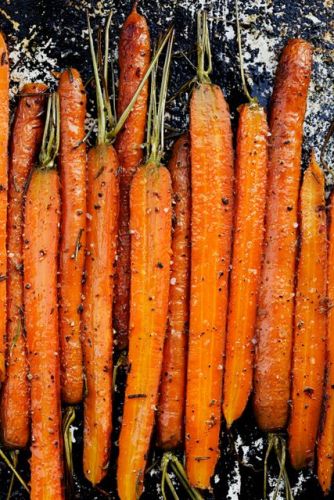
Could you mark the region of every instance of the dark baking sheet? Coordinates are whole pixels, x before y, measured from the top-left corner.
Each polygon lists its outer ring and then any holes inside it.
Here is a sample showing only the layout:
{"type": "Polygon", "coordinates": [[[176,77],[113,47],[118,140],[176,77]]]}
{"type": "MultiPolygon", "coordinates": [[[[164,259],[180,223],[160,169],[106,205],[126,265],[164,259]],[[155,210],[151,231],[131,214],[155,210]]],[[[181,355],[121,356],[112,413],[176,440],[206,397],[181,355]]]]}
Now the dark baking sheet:
{"type": "MultiPolygon", "coordinates": [[[[246,70],[254,93],[263,105],[268,105],[278,55],[286,40],[295,36],[303,36],[315,45],[314,68],[305,128],[303,156],[304,164],[313,146],[318,156],[326,130],[334,116],[334,11],[333,0],[240,0],[246,70]]],[[[119,29],[131,6],[131,0],[98,0],[91,2],[84,0],[0,0],[0,26],[7,36],[11,54],[13,107],[15,103],[15,95],[22,83],[31,79],[47,81],[52,86],[56,83],[51,72],[73,65],[80,70],[86,81],[92,75],[87,40],[85,9],[89,9],[97,25],[110,8],[114,10],[111,41],[116,56],[119,29]]],[[[185,53],[194,63],[195,15],[198,8],[205,7],[209,13],[214,65],[213,81],[222,85],[230,104],[234,127],[237,107],[244,99],[241,92],[235,33],[234,0],[140,0],[138,9],[146,15],[150,25],[153,39],[171,23],[175,24],[176,32],[175,54],[169,94],[174,95],[182,84],[193,77],[195,71],[181,54],[185,53]]],[[[213,480],[214,494],[207,494],[205,498],[230,499],[261,499],[263,494],[263,460],[266,444],[265,438],[256,428],[250,408],[229,435],[222,428],[221,457],[213,480]]],[[[73,494],[74,498],[91,499],[115,498],[115,461],[117,453],[117,434],[121,409],[122,379],[115,394],[114,435],[109,477],[101,485],[102,490],[92,489],[84,479],[81,470],[82,443],[81,408],[77,408],[74,450],[75,482],[73,494]]],[[[310,471],[296,473],[288,468],[295,499],[321,499],[322,495],[315,478],[310,471]]],[[[187,127],[187,94],[184,94],[168,107],[169,132],[177,133],[187,127]]],[[[159,467],[155,465],[147,474],[146,489],[143,498],[150,499],[161,497],[159,485],[161,479],[159,467]]],[[[0,498],[6,498],[10,475],[0,460],[0,498]]],[[[20,452],[19,471],[29,481],[28,452],[20,452]]],[[[269,485],[274,486],[278,471],[274,460],[270,464],[269,485]]],[[[12,498],[25,499],[26,495],[16,480],[12,498]]],[[[161,457],[158,451],[152,450],[150,464],[157,464],[161,457]]],[[[94,117],[94,109],[92,101],[88,109],[94,117]]],[[[181,490],[179,498],[188,498],[181,490]]],[[[285,498],[282,488],[279,498],[285,498]]]]}

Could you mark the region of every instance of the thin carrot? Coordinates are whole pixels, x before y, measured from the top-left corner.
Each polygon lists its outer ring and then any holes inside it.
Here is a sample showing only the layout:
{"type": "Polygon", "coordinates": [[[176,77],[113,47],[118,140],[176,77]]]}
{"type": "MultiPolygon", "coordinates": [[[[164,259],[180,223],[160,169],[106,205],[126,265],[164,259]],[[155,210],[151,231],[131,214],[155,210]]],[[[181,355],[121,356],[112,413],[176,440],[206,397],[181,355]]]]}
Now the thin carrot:
{"type": "Polygon", "coordinates": [[[6,236],[7,204],[7,186],[8,182],[7,178],[8,158],[9,119],[9,65],[7,47],[2,33],[0,31],[0,312],[0,382],[4,382],[5,378],[6,326],[6,289],[7,267],[6,236]]]}
{"type": "Polygon", "coordinates": [[[325,183],[324,174],[317,162],[313,152],[310,163],[304,175],[300,196],[301,230],[301,245],[298,266],[294,328],[294,339],[292,373],[292,406],[288,430],[289,434],[289,447],[291,465],[298,470],[313,461],[315,444],[320,415],[323,393],[325,359],[326,311],[325,305],[326,295],[327,265],[327,245],[325,199],[325,183]]]}
{"type": "Polygon", "coordinates": [[[182,135],[174,145],[169,166],[172,181],[173,205],[172,260],[170,286],[167,337],[165,341],[159,403],[157,426],[159,446],[165,449],[175,448],[183,441],[183,434],[187,343],[189,312],[189,280],[190,248],[190,214],[191,210],[189,140],[188,135],[182,135]]]}
{"type": "Polygon", "coordinates": [[[59,82],[61,138],[60,151],[60,167],[62,191],[62,207],[60,261],[60,329],[61,353],[61,387],[63,400],[67,403],[77,403],[81,401],[83,389],[83,370],[82,349],[80,335],[80,320],[82,285],[82,277],[84,262],[84,252],[86,237],[86,148],[83,141],[85,133],[86,96],[80,75],[76,69],[68,69],[61,74],[59,82]]]}
{"type": "Polygon", "coordinates": [[[162,363],[164,339],[167,321],[171,250],[171,181],[169,171],[160,163],[163,150],[163,124],[173,37],[169,35],[169,39],[163,74],[158,109],[156,101],[156,86],[155,73],[152,77],[150,115],[150,123],[147,142],[150,146],[147,161],[134,175],[130,195],[131,267],[130,324],[129,351],[128,357],[129,367],[121,431],[119,441],[119,451],[117,475],[118,493],[121,500],[134,500],[139,497],[143,489],[144,474],[154,421],[162,363]]]}
{"type": "Polygon", "coordinates": [[[220,433],[224,345],[227,303],[227,289],[231,241],[233,193],[233,158],[232,135],[229,109],[221,89],[210,82],[209,75],[211,68],[210,46],[207,23],[207,15],[204,11],[198,15],[198,82],[193,91],[190,107],[191,164],[192,168],[191,267],[189,348],[187,375],[185,436],[186,456],[186,470],[191,485],[203,489],[210,488],[210,483],[219,455],[219,437],[220,433]],[[204,59],[208,59],[208,69],[204,67],[204,59]]]}
{"type": "MultiPolygon", "coordinates": [[[[148,91],[148,81],[143,88],[123,128],[117,138],[115,146],[122,169],[120,175],[120,200],[119,229],[117,249],[117,257],[115,281],[114,326],[116,331],[117,347],[122,350],[127,347],[128,341],[129,308],[130,288],[130,245],[129,222],[130,215],[129,194],[132,178],[143,157],[143,145],[146,122],[148,91]]],[[[119,63],[120,73],[119,77],[118,116],[122,114],[133,96],[149,66],[150,58],[150,40],[149,29],[145,18],[137,13],[136,2],[131,12],[124,24],[121,32],[119,44],[119,63]]]]}
{"type": "Polygon", "coordinates": [[[312,46],[307,42],[300,39],[289,40],[284,50],[279,63],[271,105],[270,125],[269,172],[267,194],[265,249],[258,305],[257,330],[257,343],[255,353],[254,398],[254,409],[258,425],[262,430],[273,431],[285,427],[288,413],[288,402],[290,395],[290,379],[294,299],[294,281],[297,235],[297,207],[299,187],[303,124],[306,107],[307,94],[311,75],[312,55],[312,46]]]}
{"type": "Polygon", "coordinates": [[[267,144],[268,128],[265,110],[249,95],[244,74],[238,15],[237,17],[240,63],[244,92],[250,102],[239,107],[239,121],[237,134],[236,167],[236,193],[232,269],[230,283],[230,293],[227,326],[226,359],[224,379],[223,410],[228,429],[236,419],[240,417],[246,406],[252,386],[253,370],[253,357],[257,299],[260,280],[263,246],[267,175],[267,144]]]}
{"type": "Polygon", "coordinates": [[[43,111],[45,100],[43,94],[47,88],[44,84],[27,83],[22,90],[22,94],[36,94],[30,97],[21,97],[16,112],[11,141],[11,151],[9,177],[8,210],[7,223],[8,276],[7,281],[7,341],[8,345],[7,358],[7,371],[2,393],[1,412],[2,435],[4,443],[8,446],[15,448],[26,447],[29,437],[29,415],[30,399],[27,375],[28,371],[24,325],[23,296],[24,292],[22,268],[23,264],[23,204],[26,185],[38,153],[43,131],[43,111]]]}
{"type": "Polygon", "coordinates": [[[64,498],[62,483],[63,470],[62,461],[59,355],[57,292],[57,274],[60,210],[59,180],[55,162],[59,144],[59,102],[57,94],[49,98],[45,130],[38,165],[33,171],[29,185],[25,206],[24,239],[24,299],[29,367],[29,378],[31,382],[31,415],[32,423],[31,468],[31,500],[51,500],[64,498]]]}

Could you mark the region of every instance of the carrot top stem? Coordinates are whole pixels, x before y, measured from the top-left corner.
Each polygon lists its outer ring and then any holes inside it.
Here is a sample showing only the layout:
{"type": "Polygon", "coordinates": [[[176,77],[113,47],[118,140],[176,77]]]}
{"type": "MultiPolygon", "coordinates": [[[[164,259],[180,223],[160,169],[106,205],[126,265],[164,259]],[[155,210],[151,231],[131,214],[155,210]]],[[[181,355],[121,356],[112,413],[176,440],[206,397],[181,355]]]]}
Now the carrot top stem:
{"type": "Polygon", "coordinates": [[[57,92],[55,92],[48,97],[46,118],[42,142],[39,157],[38,168],[43,169],[50,169],[55,168],[55,160],[58,154],[60,142],[60,109],[59,96],[57,92]]]}
{"type": "Polygon", "coordinates": [[[264,499],[268,498],[267,497],[267,482],[268,460],[272,450],[274,450],[279,467],[280,468],[276,486],[273,496],[273,500],[276,500],[279,492],[279,488],[282,480],[284,481],[285,490],[286,494],[286,500],[293,500],[293,495],[290,484],[285,465],[286,461],[286,441],[281,435],[273,433],[268,433],[268,445],[265,456],[264,463],[264,499]]]}
{"type": "Polygon", "coordinates": [[[207,13],[206,11],[199,11],[197,15],[197,57],[198,61],[197,72],[198,81],[201,83],[210,83],[210,78],[209,76],[212,71],[212,59],[210,42],[208,26],[207,13]]]}
{"type": "Polygon", "coordinates": [[[171,470],[179,481],[185,490],[191,500],[203,500],[203,498],[197,490],[190,485],[183,466],[179,460],[174,454],[170,452],[165,452],[162,458],[161,465],[162,474],[161,489],[164,500],[168,499],[167,498],[165,487],[166,482],[173,497],[177,500],[180,499],[176,492],[173,484],[168,474],[168,466],[170,465],[171,470]]]}
{"type": "Polygon", "coordinates": [[[65,410],[63,417],[62,428],[63,429],[64,443],[65,464],[67,473],[66,475],[68,482],[72,483],[73,473],[72,445],[72,432],[71,427],[75,419],[75,408],[72,406],[68,406],[65,410]]]}
{"type": "Polygon", "coordinates": [[[30,491],[27,485],[23,479],[22,479],[21,475],[17,472],[16,467],[8,458],[1,448],[0,449],[0,457],[5,463],[15,476],[21,484],[25,490],[29,493],[30,493],[30,491]]]}
{"type": "Polygon", "coordinates": [[[257,100],[251,96],[248,87],[245,72],[244,65],[244,61],[242,49],[241,32],[238,4],[238,0],[235,0],[236,23],[237,31],[237,37],[239,56],[240,67],[240,71],[242,83],[242,88],[245,95],[248,100],[251,104],[257,102],[257,100]]]}

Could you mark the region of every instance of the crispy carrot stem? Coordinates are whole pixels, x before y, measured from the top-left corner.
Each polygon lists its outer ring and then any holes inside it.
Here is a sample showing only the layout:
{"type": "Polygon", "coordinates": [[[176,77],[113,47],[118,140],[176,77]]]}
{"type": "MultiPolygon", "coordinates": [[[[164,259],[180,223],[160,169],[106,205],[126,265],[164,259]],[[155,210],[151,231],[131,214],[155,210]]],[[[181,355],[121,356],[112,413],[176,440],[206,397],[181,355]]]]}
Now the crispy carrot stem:
{"type": "Polygon", "coordinates": [[[252,387],[253,357],[257,298],[260,279],[263,247],[265,203],[266,199],[267,165],[267,143],[268,129],[265,110],[254,103],[242,105],[240,111],[237,140],[236,171],[236,208],[234,224],[234,231],[233,254],[229,306],[226,351],[226,362],[224,380],[223,410],[228,429],[244,411],[252,387]]]}
{"type": "Polygon", "coordinates": [[[8,446],[15,448],[26,447],[29,437],[29,412],[30,400],[27,374],[28,372],[24,326],[23,295],[24,290],[22,269],[23,265],[23,208],[24,194],[27,182],[37,156],[43,131],[43,109],[46,98],[42,95],[48,88],[43,84],[27,83],[22,90],[22,94],[37,94],[33,97],[22,97],[16,111],[11,143],[11,155],[9,177],[9,195],[7,225],[8,229],[7,241],[8,255],[7,302],[8,313],[7,322],[7,340],[8,344],[7,359],[7,373],[2,394],[1,417],[3,441],[8,446]]]}
{"type": "Polygon", "coordinates": [[[7,206],[7,187],[8,149],[9,127],[9,67],[7,47],[3,36],[0,32],[0,312],[0,382],[5,381],[5,362],[6,340],[6,291],[7,263],[6,240],[7,206]]]}
{"type": "Polygon", "coordinates": [[[86,148],[83,142],[85,130],[86,96],[80,75],[76,69],[68,69],[62,73],[59,82],[61,138],[60,160],[62,192],[62,206],[60,264],[60,329],[61,351],[61,387],[63,400],[68,403],[77,403],[81,401],[83,389],[83,372],[82,351],[80,335],[80,320],[82,284],[82,275],[84,263],[84,253],[86,233],[86,148]]]}
{"type": "MultiPolygon", "coordinates": [[[[122,169],[120,176],[120,202],[119,227],[115,289],[114,314],[114,322],[118,349],[127,348],[128,340],[129,307],[130,287],[130,245],[129,222],[130,215],[129,196],[131,181],[134,174],[143,157],[143,148],[146,120],[148,92],[148,81],[139,95],[131,113],[117,138],[115,146],[122,169]]],[[[118,117],[122,114],[128,105],[145,73],[148,69],[150,61],[150,40],[149,29],[145,18],[137,13],[136,4],[126,20],[121,31],[119,46],[119,65],[120,69],[118,107],[118,117]]]]}
{"type": "Polygon", "coordinates": [[[190,215],[191,210],[190,187],[190,175],[189,140],[187,135],[182,135],[174,145],[171,159],[169,163],[169,169],[171,173],[173,196],[173,211],[172,258],[169,301],[169,307],[167,337],[165,341],[157,425],[159,446],[165,449],[175,448],[183,441],[183,432],[187,344],[189,311],[189,274],[190,252],[190,215]]]}
{"type": "Polygon", "coordinates": [[[304,175],[300,198],[301,224],[301,246],[298,267],[298,276],[297,281],[292,374],[292,407],[289,425],[289,448],[291,463],[294,468],[299,469],[304,467],[313,461],[315,443],[318,427],[323,394],[325,357],[326,311],[327,247],[325,200],[325,185],[324,174],[312,153],[310,164],[304,175]]]}
{"type": "Polygon", "coordinates": [[[273,431],[283,428],[286,424],[288,411],[288,402],[290,395],[290,379],[294,299],[294,280],[297,234],[297,207],[300,175],[303,123],[306,107],[307,93],[311,76],[312,46],[303,40],[296,39],[289,41],[283,52],[279,63],[271,106],[270,125],[271,134],[269,152],[265,248],[258,307],[257,328],[257,342],[255,359],[254,394],[254,409],[258,425],[262,430],[273,431]]]}

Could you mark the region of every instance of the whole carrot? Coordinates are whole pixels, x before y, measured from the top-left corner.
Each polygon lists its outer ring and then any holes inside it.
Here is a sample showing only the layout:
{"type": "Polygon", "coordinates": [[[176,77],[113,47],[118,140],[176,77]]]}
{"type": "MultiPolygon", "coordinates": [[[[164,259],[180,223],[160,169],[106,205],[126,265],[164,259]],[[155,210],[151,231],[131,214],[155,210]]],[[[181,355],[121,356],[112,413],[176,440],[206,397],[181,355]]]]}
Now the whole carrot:
{"type": "Polygon", "coordinates": [[[7,266],[6,237],[7,205],[7,187],[8,149],[9,127],[9,65],[7,47],[2,33],[0,33],[0,312],[0,382],[4,382],[5,378],[5,362],[6,340],[6,288],[7,266]]]}
{"type": "Polygon", "coordinates": [[[231,240],[233,193],[233,158],[232,135],[229,109],[221,89],[210,82],[209,75],[211,68],[207,15],[199,13],[198,20],[198,83],[194,88],[190,103],[191,173],[192,196],[191,237],[191,270],[189,347],[187,377],[185,434],[186,460],[186,470],[191,485],[203,489],[208,489],[219,455],[219,437],[220,433],[224,346],[227,300],[227,289],[231,240]],[[203,61],[209,59],[209,68],[205,70],[203,61]]]}
{"type": "Polygon", "coordinates": [[[84,261],[84,252],[86,237],[86,148],[84,141],[85,132],[86,96],[80,75],[76,69],[68,69],[61,74],[59,82],[60,112],[61,137],[60,150],[60,165],[62,192],[62,207],[60,261],[60,329],[61,353],[61,387],[63,400],[67,403],[77,403],[81,401],[83,389],[83,370],[82,349],[80,335],[80,320],[82,285],[82,277],[84,261]]]}
{"type": "Polygon", "coordinates": [[[230,293],[227,326],[226,359],[224,379],[223,410],[228,429],[236,419],[240,417],[246,406],[252,386],[253,370],[253,357],[257,299],[260,280],[263,246],[267,175],[267,144],[268,128],[265,110],[249,95],[244,73],[238,14],[237,10],[237,22],[241,73],[244,92],[250,102],[240,106],[236,151],[236,191],[232,269],[230,283],[230,293]]]}
{"type": "Polygon", "coordinates": [[[187,341],[189,313],[189,280],[190,248],[190,220],[191,210],[189,140],[188,135],[183,135],[175,142],[169,166],[172,181],[173,203],[172,261],[171,270],[167,337],[165,343],[164,350],[157,425],[159,447],[166,449],[175,448],[183,441],[183,431],[186,367],[187,341]]]}
{"type": "Polygon", "coordinates": [[[29,365],[29,377],[31,381],[31,416],[32,434],[31,457],[31,500],[51,500],[64,498],[62,483],[63,468],[62,463],[60,385],[57,293],[57,271],[60,213],[59,179],[55,164],[59,140],[59,102],[56,94],[49,98],[45,130],[38,165],[33,171],[26,196],[24,230],[24,299],[29,365]]]}
{"type": "Polygon", "coordinates": [[[292,406],[288,430],[289,434],[289,448],[291,464],[294,468],[299,469],[309,464],[313,459],[322,401],[323,391],[325,358],[326,314],[325,304],[326,296],[327,264],[327,245],[325,199],[325,185],[324,174],[312,152],[310,163],[304,175],[300,196],[301,228],[301,244],[298,267],[294,332],[294,339],[292,373],[292,406]]]}
{"type": "Polygon", "coordinates": [[[167,321],[171,250],[171,181],[169,172],[161,163],[163,140],[159,141],[163,129],[164,113],[173,38],[169,36],[169,40],[162,78],[158,110],[156,100],[155,75],[152,76],[150,122],[154,126],[149,130],[147,143],[150,145],[147,162],[138,169],[133,179],[130,195],[131,266],[130,329],[128,362],[129,366],[121,431],[119,441],[119,451],[117,475],[118,493],[121,500],[134,500],[139,497],[143,489],[144,474],[154,421],[156,407],[158,403],[158,392],[162,363],[165,332],[167,321]]]}
{"type": "Polygon", "coordinates": [[[44,84],[26,83],[22,89],[22,94],[16,111],[11,140],[11,155],[10,159],[7,228],[8,273],[7,282],[7,340],[8,346],[6,379],[3,387],[1,409],[1,419],[3,440],[6,445],[15,448],[26,447],[29,437],[29,415],[30,399],[28,381],[28,371],[24,325],[23,297],[24,293],[23,278],[23,203],[26,186],[38,153],[43,132],[43,111],[45,100],[43,94],[48,89],[44,84]],[[32,95],[24,98],[24,94],[32,95]]]}
{"type": "Polygon", "coordinates": [[[257,342],[255,354],[254,399],[254,410],[258,425],[263,430],[278,430],[286,425],[290,392],[290,379],[292,340],[294,297],[294,281],[297,235],[297,208],[300,177],[300,168],[303,126],[308,89],[311,75],[312,55],[312,46],[302,39],[294,39],[289,41],[283,52],[279,63],[271,105],[270,126],[269,162],[268,166],[269,172],[267,194],[265,249],[258,306],[257,329],[257,342]]]}
{"type": "MultiPolygon", "coordinates": [[[[118,135],[115,146],[122,169],[120,175],[120,198],[119,229],[117,249],[117,257],[115,281],[114,326],[116,331],[117,347],[122,350],[127,347],[128,341],[129,308],[130,286],[130,245],[129,222],[130,215],[129,196],[131,181],[134,174],[143,157],[143,145],[146,123],[148,88],[148,81],[143,88],[123,128],[118,135]]],[[[119,93],[117,107],[119,116],[124,112],[149,66],[150,58],[150,37],[146,19],[137,12],[135,3],[131,12],[124,24],[121,32],[119,44],[119,93]]]]}

